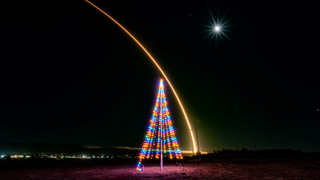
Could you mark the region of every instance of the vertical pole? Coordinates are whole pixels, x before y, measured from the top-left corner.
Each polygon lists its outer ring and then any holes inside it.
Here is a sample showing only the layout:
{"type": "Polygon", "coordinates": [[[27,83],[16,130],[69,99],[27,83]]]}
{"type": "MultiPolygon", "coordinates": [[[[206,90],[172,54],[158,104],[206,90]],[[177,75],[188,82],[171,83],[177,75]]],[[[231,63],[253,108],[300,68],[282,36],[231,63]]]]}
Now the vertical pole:
{"type": "Polygon", "coordinates": [[[257,150],[253,137],[252,140],[255,148],[255,150],[257,150]]]}
{"type": "Polygon", "coordinates": [[[193,144],[191,142],[192,146],[192,158],[194,161],[194,151],[193,144]]]}
{"type": "Polygon", "coordinates": [[[160,119],[159,117],[161,129],[159,130],[161,131],[160,135],[161,133],[160,137],[161,135],[160,139],[161,143],[160,141],[161,144],[160,151],[161,154],[160,155],[160,172],[163,168],[163,160],[162,143],[163,139],[162,135],[163,137],[162,132],[162,112],[163,108],[162,105],[163,97],[162,99],[163,95],[163,83],[161,86],[160,101],[160,119]]]}
{"type": "Polygon", "coordinates": [[[199,159],[201,162],[201,157],[199,145],[199,141],[197,131],[196,121],[195,123],[195,128],[197,141],[198,149],[198,153],[197,151],[199,159]]]}
{"type": "MultiPolygon", "coordinates": [[[[193,162],[195,159],[195,157],[194,152],[195,150],[192,145],[192,156],[193,162]]],[[[188,114],[188,116],[189,116],[189,115],[188,114]]]]}

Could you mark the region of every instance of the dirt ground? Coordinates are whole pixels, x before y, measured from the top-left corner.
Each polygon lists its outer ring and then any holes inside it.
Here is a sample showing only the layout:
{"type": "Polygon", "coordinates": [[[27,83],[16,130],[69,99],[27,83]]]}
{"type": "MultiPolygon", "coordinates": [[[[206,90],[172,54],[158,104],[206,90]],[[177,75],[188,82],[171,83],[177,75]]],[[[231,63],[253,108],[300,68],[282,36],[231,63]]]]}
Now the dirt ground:
{"type": "Polygon", "coordinates": [[[123,163],[76,167],[61,167],[39,168],[5,168],[0,169],[0,179],[4,180],[23,179],[29,180],[33,179],[36,180],[40,179],[49,180],[65,180],[104,179],[277,179],[281,180],[288,179],[320,179],[320,161],[311,159],[301,159],[297,160],[287,159],[245,159],[223,160],[211,160],[204,162],[195,162],[191,161],[183,163],[184,167],[177,166],[173,163],[169,164],[164,164],[164,168],[161,172],[158,165],[153,163],[145,164],[145,170],[141,172],[135,170],[135,165],[131,163],[123,163]]]}

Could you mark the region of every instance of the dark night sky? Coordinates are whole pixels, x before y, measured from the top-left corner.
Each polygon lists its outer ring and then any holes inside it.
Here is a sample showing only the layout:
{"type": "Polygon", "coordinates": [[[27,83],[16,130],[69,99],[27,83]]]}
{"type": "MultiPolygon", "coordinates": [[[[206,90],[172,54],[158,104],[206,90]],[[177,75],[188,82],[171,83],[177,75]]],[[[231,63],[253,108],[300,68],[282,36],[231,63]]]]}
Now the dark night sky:
{"type": "MultiPolygon", "coordinates": [[[[204,1],[115,1],[94,0],[94,2],[117,20],[133,34],[152,54],[168,75],[179,94],[192,122],[197,121],[201,149],[205,151],[227,148],[235,149],[245,147],[253,150],[252,137],[258,148],[291,148],[312,151],[320,151],[320,123],[320,94],[318,44],[319,40],[318,15],[315,4],[310,4],[306,1],[289,1],[281,3],[277,1],[234,1],[230,0],[204,1]],[[227,34],[233,43],[226,38],[210,42],[210,35],[205,38],[207,28],[201,25],[209,25],[210,15],[209,8],[215,18],[225,14],[225,20],[230,20],[227,34]]],[[[0,141],[71,143],[93,146],[111,147],[116,146],[141,147],[153,106],[160,74],[144,53],[123,31],[107,18],[84,1],[21,1],[3,1],[0,8],[1,16],[0,35],[1,51],[0,55],[0,141]]],[[[167,87],[166,91],[176,133],[182,150],[191,150],[191,141],[185,121],[171,90],[167,87]]]]}

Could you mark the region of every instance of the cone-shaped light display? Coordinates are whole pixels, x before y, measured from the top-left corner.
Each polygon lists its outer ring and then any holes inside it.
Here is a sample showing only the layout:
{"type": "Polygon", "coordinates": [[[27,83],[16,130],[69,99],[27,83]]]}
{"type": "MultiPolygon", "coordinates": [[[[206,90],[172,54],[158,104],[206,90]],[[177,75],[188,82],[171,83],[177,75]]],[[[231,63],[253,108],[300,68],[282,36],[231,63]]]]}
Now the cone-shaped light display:
{"type": "Polygon", "coordinates": [[[136,169],[140,171],[144,168],[142,164],[143,159],[160,159],[161,148],[160,144],[162,139],[162,148],[163,154],[172,159],[174,158],[179,159],[183,159],[175,133],[170,115],[164,89],[164,84],[161,78],[159,85],[156,101],[146,134],[139,157],[139,161],[136,169]],[[162,128],[162,133],[160,132],[162,128]]]}

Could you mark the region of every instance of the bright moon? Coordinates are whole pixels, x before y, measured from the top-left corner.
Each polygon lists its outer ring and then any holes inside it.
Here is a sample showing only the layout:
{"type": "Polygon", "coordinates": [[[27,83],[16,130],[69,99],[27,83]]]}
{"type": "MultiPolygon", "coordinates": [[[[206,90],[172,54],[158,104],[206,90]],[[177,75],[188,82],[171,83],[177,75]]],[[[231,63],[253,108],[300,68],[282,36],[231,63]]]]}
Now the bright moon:
{"type": "Polygon", "coordinates": [[[209,41],[209,45],[214,38],[217,45],[218,40],[221,39],[223,43],[224,41],[224,37],[234,43],[232,39],[227,35],[227,32],[233,32],[229,30],[228,31],[228,27],[232,26],[232,24],[227,24],[232,20],[231,18],[225,21],[226,14],[225,12],[220,20],[219,15],[216,16],[219,16],[215,19],[212,14],[210,10],[211,9],[208,9],[211,17],[211,20],[207,20],[208,22],[208,24],[207,25],[201,24],[199,24],[207,28],[205,31],[202,32],[207,33],[207,35],[201,39],[198,43],[203,40],[207,38],[210,34],[211,38],[209,38],[210,42],[209,41]]]}

